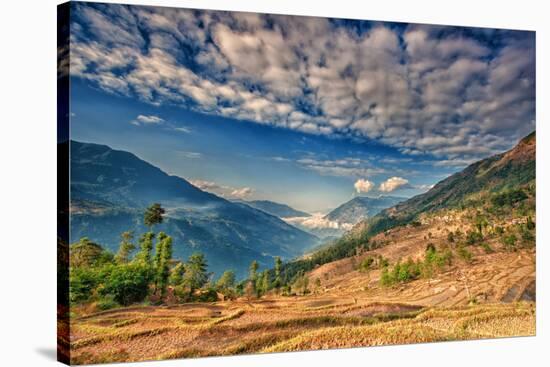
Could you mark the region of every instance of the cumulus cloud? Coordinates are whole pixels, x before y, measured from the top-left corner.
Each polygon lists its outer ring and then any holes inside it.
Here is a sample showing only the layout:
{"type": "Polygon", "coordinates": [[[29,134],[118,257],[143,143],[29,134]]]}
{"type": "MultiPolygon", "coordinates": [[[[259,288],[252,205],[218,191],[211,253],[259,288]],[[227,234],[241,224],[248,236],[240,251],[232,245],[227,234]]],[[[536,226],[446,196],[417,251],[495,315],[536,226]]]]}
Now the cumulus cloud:
{"type": "Polygon", "coordinates": [[[161,118],[157,116],[151,115],[138,115],[135,119],[131,121],[132,124],[137,125],[160,124],[164,122],[164,119],[161,118]]]}
{"type": "Polygon", "coordinates": [[[399,177],[394,176],[381,183],[379,187],[379,191],[386,192],[392,192],[400,188],[406,187],[409,183],[410,182],[406,179],[399,177]]]}
{"type": "Polygon", "coordinates": [[[372,190],[375,186],[373,182],[366,179],[360,179],[355,182],[354,187],[358,194],[359,193],[367,193],[372,190]]]}
{"type": "MultiPolygon", "coordinates": [[[[71,74],[97,85],[108,92],[138,98],[153,105],[170,104],[218,115],[286,128],[306,133],[367,140],[373,139],[411,155],[431,154],[440,159],[472,160],[506,149],[535,127],[535,38],[533,32],[471,29],[422,25],[410,25],[404,28],[385,23],[370,23],[366,26],[349,27],[321,18],[299,17],[115,5],[75,3],[71,40],[71,74]]],[[[341,173],[321,164],[311,168],[333,175],[341,173]]],[[[351,167],[342,167],[349,173],[351,167]]]]}

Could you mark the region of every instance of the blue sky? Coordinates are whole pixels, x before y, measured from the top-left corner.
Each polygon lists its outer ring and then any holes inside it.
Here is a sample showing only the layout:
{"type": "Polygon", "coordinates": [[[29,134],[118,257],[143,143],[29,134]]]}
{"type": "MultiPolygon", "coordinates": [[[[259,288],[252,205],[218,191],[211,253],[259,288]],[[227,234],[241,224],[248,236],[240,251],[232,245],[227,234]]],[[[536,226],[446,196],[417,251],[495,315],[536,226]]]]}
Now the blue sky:
{"type": "Polygon", "coordinates": [[[474,161],[507,149],[535,128],[535,36],[529,32],[404,24],[146,7],[73,3],[71,30],[71,134],[73,139],[104,144],[132,152],[171,174],[180,175],[204,189],[231,199],[271,199],[311,212],[325,212],[357,195],[389,195],[410,196],[427,190],[434,183],[474,161]]]}

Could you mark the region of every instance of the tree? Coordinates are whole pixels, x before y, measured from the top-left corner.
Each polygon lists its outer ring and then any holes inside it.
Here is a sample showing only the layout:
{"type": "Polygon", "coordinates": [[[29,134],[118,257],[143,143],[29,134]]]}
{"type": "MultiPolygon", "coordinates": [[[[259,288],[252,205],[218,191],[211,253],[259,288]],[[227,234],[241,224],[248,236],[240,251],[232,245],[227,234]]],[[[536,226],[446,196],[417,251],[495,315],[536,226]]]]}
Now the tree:
{"type": "Polygon", "coordinates": [[[153,232],[145,232],[141,237],[139,241],[140,250],[136,256],[136,260],[145,263],[149,263],[151,260],[151,254],[153,246],[153,240],[155,236],[153,232]]]}
{"type": "Polygon", "coordinates": [[[217,289],[223,292],[228,290],[234,287],[235,285],[235,281],[236,277],[234,271],[230,270],[226,270],[219,279],[216,284],[217,289]]]}
{"type": "Polygon", "coordinates": [[[136,246],[132,243],[134,236],[133,231],[126,231],[121,234],[121,240],[119,250],[116,256],[115,255],[115,260],[119,263],[126,263],[129,261],[131,253],[135,250],[136,246]]]}
{"type": "Polygon", "coordinates": [[[170,274],[168,281],[169,284],[173,286],[179,286],[183,281],[183,277],[185,272],[185,268],[183,262],[179,262],[171,269],[170,274]]]}
{"type": "Polygon", "coordinates": [[[146,210],[144,214],[144,224],[148,227],[151,232],[152,228],[155,224],[159,224],[163,222],[163,215],[165,214],[165,210],[159,203],[155,203],[146,209],[146,210]]]}
{"type": "Polygon", "coordinates": [[[189,258],[187,262],[185,267],[184,284],[188,286],[191,294],[197,289],[201,288],[206,284],[208,280],[207,267],[207,263],[205,258],[203,254],[199,253],[193,253],[189,258]]]}
{"type": "Polygon", "coordinates": [[[82,237],[80,241],[70,246],[69,251],[70,255],[69,259],[71,268],[84,267],[97,267],[108,263],[114,259],[111,253],[104,251],[102,246],[89,240],[87,237],[82,237]]]}
{"type": "Polygon", "coordinates": [[[256,282],[257,276],[257,271],[259,267],[259,266],[256,260],[253,260],[249,268],[249,278],[252,282],[256,282]]]}
{"type": "Polygon", "coordinates": [[[155,265],[156,275],[156,286],[160,291],[162,297],[166,292],[166,288],[168,284],[168,279],[170,275],[169,263],[172,257],[172,238],[161,232],[158,237],[159,239],[157,246],[157,253],[155,256],[155,260],[159,262],[155,265]]]}
{"type": "Polygon", "coordinates": [[[268,292],[270,288],[271,282],[270,284],[269,274],[268,270],[264,270],[259,280],[259,286],[257,292],[259,296],[260,296],[268,292]]]}
{"type": "Polygon", "coordinates": [[[106,267],[103,271],[105,274],[101,277],[105,280],[103,287],[99,288],[99,292],[103,297],[111,296],[119,304],[124,306],[143,301],[148,293],[148,286],[151,280],[151,274],[150,267],[143,263],[129,263],[120,265],[113,265],[106,267]]]}
{"type": "Polygon", "coordinates": [[[281,258],[277,256],[276,258],[275,256],[275,268],[274,266],[275,278],[273,283],[273,287],[277,290],[277,294],[282,284],[281,274],[282,262],[281,258]]]}

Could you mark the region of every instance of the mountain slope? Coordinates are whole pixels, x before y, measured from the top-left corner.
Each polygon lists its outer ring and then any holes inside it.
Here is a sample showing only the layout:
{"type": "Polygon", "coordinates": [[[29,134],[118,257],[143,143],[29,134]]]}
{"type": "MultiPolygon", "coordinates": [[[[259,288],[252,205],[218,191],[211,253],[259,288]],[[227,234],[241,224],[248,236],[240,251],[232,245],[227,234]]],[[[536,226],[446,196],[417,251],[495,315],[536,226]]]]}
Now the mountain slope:
{"type": "Polygon", "coordinates": [[[240,277],[244,276],[251,261],[256,260],[263,266],[271,266],[276,255],[288,260],[300,255],[317,243],[317,238],[288,224],[276,217],[241,203],[234,203],[199,189],[180,177],[170,176],[159,169],[128,152],[113,150],[103,145],[71,142],[71,236],[72,242],[86,236],[114,251],[118,248],[120,233],[132,229],[137,235],[147,230],[142,223],[143,208],[154,202],[160,202],[167,210],[165,222],[154,229],[166,231],[174,238],[174,257],[183,259],[196,251],[203,252],[207,258],[210,270],[218,273],[227,269],[234,269],[240,277]]]}
{"type": "Polygon", "coordinates": [[[311,216],[310,214],[302,211],[297,210],[285,204],[277,203],[272,201],[266,200],[259,200],[247,201],[239,200],[235,202],[243,203],[259,210],[261,210],[269,214],[276,216],[280,218],[293,217],[307,217],[311,216]]]}
{"type": "Polygon", "coordinates": [[[425,193],[414,197],[385,210],[367,222],[370,233],[375,233],[398,224],[408,222],[421,213],[463,204],[474,195],[482,192],[492,193],[521,186],[535,180],[536,170],[536,134],[534,132],[520,140],[515,147],[508,151],[473,163],[462,171],[454,174],[436,184],[433,188],[425,193]]]}
{"type": "Polygon", "coordinates": [[[390,196],[381,196],[376,198],[370,197],[364,197],[358,196],[343,204],[333,210],[326,215],[325,218],[331,221],[335,221],[339,223],[344,223],[355,224],[362,220],[366,219],[377,214],[384,209],[388,208],[402,201],[406,200],[406,198],[390,196]]]}
{"type": "MultiPolygon", "coordinates": [[[[360,249],[369,249],[374,242],[368,240],[374,236],[390,229],[412,222],[422,214],[435,212],[441,209],[459,208],[464,207],[479,208],[496,197],[515,190],[526,189],[533,197],[536,172],[536,136],[534,132],[521,140],[514,148],[509,151],[486,158],[475,163],[441,181],[426,193],[416,196],[387,209],[372,217],[357,224],[340,238],[328,246],[321,247],[318,251],[308,254],[307,258],[295,261],[285,265],[285,271],[289,274],[293,275],[300,271],[310,270],[317,266],[352,256],[360,249]]],[[[531,202],[534,208],[534,197],[531,202]]]]}

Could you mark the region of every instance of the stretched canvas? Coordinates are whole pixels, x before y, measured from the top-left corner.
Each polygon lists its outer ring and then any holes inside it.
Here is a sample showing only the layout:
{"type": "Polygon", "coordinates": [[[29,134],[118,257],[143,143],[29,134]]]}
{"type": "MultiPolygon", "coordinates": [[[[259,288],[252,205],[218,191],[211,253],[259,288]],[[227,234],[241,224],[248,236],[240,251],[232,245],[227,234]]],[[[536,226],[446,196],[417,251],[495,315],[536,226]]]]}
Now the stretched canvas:
{"type": "Polygon", "coordinates": [[[87,364],[326,349],[535,335],[536,196],[535,177],[535,32],[527,31],[144,6],[74,2],[58,6],[58,356],[66,364],[87,364]]]}

